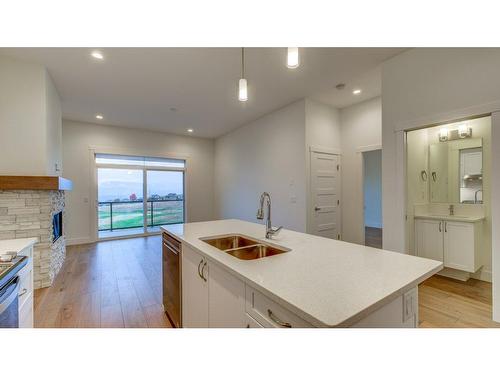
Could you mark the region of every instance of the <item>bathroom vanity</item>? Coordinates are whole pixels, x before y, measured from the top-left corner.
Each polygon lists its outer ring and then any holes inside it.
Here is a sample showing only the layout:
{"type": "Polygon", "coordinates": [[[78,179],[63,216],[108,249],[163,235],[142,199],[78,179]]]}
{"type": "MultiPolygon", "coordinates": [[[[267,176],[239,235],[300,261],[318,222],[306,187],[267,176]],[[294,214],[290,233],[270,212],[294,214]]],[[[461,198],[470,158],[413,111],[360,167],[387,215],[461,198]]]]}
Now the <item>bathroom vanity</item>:
{"type": "MultiPolygon", "coordinates": [[[[482,248],[482,239],[484,216],[479,215],[475,216],[437,214],[429,213],[419,213],[414,216],[415,220],[415,251],[417,256],[442,261],[445,267],[469,273],[476,273],[482,265],[480,253],[482,248]]],[[[464,279],[468,279],[467,274],[457,278],[464,279]]]]}

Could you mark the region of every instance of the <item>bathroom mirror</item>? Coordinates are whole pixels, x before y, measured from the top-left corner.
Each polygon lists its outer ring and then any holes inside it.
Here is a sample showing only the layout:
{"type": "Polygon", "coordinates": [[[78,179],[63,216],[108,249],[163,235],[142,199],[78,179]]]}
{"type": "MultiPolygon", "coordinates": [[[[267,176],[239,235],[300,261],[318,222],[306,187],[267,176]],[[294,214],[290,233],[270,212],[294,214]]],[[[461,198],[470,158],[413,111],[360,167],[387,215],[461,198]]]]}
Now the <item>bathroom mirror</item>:
{"type": "Polygon", "coordinates": [[[436,203],[446,203],[453,202],[458,203],[481,204],[483,199],[482,196],[483,178],[483,163],[482,138],[467,138],[435,143],[429,145],[429,177],[430,201],[436,203]]]}

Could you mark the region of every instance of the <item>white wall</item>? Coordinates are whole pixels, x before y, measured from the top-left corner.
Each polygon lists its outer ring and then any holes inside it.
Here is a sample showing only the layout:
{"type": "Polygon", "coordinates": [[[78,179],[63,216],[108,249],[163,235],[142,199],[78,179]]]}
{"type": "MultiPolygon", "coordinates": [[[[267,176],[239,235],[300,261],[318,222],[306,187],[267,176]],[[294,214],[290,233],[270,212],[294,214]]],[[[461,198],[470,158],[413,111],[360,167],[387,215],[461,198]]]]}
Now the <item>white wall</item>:
{"type": "Polygon", "coordinates": [[[360,244],[364,244],[363,227],[363,200],[362,177],[362,155],[361,151],[375,147],[379,147],[381,143],[382,115],[381,99],[378,97],[340,110],[342,155],[342,200],[344,203],[342,207],[342,232],[343,240],[360,244]]]}
{"type": "Polygon", "coordinates": [[[151,156],[178,157],[187,158],[186,187],[186,212],[187,220],[191,222],[209,220],[213,220],[214,174],[214,141],[200,138],[174,135],[163,133],[137,130],[125,128],[97,125],[63,120],[63,158],[65,169],[65,176],[73,181],[73,191],[67,192],[66,199],[66,224],[67,236],[69,243],[87,242],[92,238],[90,205],[91,189],[91,162],[89,146],[110,152],[128,153],[138,155],[151,156]]]}
{"type": "Polygon", "coordinates": [[[46,168],[47,174],[62,176],[63,167],[62,162],[62,114],[60,98],[56,89],[47,71],[45,73],[45,96],[46,108],[45,112],[46,122],[46,146],[47,148],[46,153],[47,157],[46,162],[46,168]]]}
{"type": "Polygon", "coordinates": [[[382,228],[382,204],[381,165],[381,150],[374,150],[374,151],[363,152],[364,164],[364,178],[363,182],[364,196],[364,224],[368,227],[382,228]]]}
{"type": "Polygon", "coordinates": [[[60,99],[44,66],[24,62],[6,57],[0,55],[0,174],[7,175],[55,175],[54,163],[60,161],[62,144],[60,136],[61,124],[60,99]]]}
{"type": "Polygon", "coordinates": [[[215,146],[215,203],[217,219],[236,218],[256,222],[256,212],[258,207],[260,194],[265,191],[270,193],[272,200],[272,219],[274,225],[282,225],[286,228],[305,232],[306,228],[306,206],[305,125],[305,101],[301,100],[260,118],[217,139],[215,146]],[[291,202],[293,197],[297,198],[295,202],[291,202]]]}
{"type": "MultiPolygon", "coordinates": [[[[310,189],[310,183],[311,147],[320,148],[323,150],[329,150],[336,153],[341,153],[341,133],[340,114],[338,109],[332,107],[307,98],[305,100],[305,152],[306,174],[305,178],[306,188],[306,209],[307,223],[306,228],[308,233],[316,232],[310,226],[313,222],[313,212],[312,195],[310,189]]],[[[342,230],[342,225],[340,225],[340,233],[342,230]]]]}
{"type": "MultiPolygon", "coordinates": [[[[500,111],[500,49],[457,49],[436,48],[432,49],[413,49],[384,62],[382,72],[383,124],[383,198],[384,248],[400,251],[404,250],[405,232],[404,217],[405,211],[403,135],[400,131],[430,124],[462,118],[468,116],[500,111]]],[[[495,319],[500,321],[500,253],[500,237],[493,231],[492,253],[493,273],[493,306],[495,319]]],[[[492,202],[492,226],[495,227],[495,219],[500,219],[500,200],[498,196],[500,189],[500,173],[493,167],[492,174],[491,198],[492,202]]],[[[492,155],[498,155],[500,133],[495,128],[500,117],[494,114],[492,125],[492,155]]]]}

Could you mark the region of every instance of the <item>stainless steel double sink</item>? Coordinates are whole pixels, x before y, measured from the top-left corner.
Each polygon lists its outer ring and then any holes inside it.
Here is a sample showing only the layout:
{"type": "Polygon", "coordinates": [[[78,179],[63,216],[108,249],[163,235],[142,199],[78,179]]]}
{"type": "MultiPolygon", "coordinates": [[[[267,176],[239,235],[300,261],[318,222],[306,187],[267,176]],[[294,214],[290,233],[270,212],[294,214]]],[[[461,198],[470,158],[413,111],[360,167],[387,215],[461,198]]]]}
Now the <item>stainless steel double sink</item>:
{"type": "Polygon", "coordinates": [[[204,242],[230,255],[242,260],[253,260],[280,254],[290,251],[291,250],[274,245],[269,244],[238,234],[229,234],[199,239],[204,242]]]}

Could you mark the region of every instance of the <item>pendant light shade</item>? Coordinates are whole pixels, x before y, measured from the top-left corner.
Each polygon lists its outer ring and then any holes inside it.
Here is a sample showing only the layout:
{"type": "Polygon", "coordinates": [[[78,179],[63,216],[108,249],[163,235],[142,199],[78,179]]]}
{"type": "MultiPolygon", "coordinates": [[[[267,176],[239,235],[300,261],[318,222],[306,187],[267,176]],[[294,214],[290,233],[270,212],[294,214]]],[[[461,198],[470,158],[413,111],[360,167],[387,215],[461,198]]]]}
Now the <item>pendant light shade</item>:
{"type": "Polygon", "coordinates": [[[248,99],[247,81],[244,77],[244,67],[245,69],[244,62],[244,48],[242,48],[241,51],[241,79],[239,80],[238,91],[238,100],[242,102],[246,102],[248,99]]]}
{"type": "Polygon", "coordinates": [[[293,69],[297,68],[300,64],[299,57],[299,51],[298,47],[288,47],[287,56],[287,66],[289,69],[293,69]]]}
{"type": "Polygon", "coordinates": [[[238,97],[239,101],[240,101],[244,102],[248,100],[247,84],[247,80],[245,78],[241,78],[239,81],[239,93],[238,97]]]}

